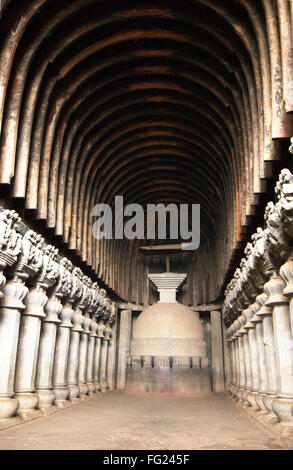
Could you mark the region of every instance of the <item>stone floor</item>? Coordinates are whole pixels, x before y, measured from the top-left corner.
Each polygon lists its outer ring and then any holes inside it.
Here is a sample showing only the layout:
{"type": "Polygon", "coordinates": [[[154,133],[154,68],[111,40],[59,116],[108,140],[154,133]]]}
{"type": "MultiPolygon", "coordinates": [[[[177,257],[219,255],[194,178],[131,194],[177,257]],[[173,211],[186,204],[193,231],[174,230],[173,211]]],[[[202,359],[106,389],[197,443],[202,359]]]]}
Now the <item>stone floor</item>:
{"type": "Polygon", "coordinates": [[[226,394],[219,394],[196,398],[163,397],[159,396],[132,396],[117,391],[68,409],[0,432],[0,449],[100,449],[109,450],[125,449],[129,450],[150,449],[158,450],[195,449],[281,449],[279,442],[234,404],[226,394]]]}

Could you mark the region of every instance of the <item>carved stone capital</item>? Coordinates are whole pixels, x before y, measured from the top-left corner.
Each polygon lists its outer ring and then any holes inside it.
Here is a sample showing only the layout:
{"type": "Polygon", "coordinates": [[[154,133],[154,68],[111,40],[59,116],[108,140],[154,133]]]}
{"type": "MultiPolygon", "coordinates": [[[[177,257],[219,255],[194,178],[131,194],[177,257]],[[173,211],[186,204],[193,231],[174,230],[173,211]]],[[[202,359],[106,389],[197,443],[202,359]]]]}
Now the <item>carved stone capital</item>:
{"type": "Polygon", "coordinates": [[[20,218],[17,213],[13,210],[5,210],[0,213],[0,270],[2,271],[7,266],[12,266],[16,262],[17,258],[21,251],[22,243],[22,236],[18,233],[16,231],[20,222],[20,218]]]}
{"type": "Polygon", "coordinates": [[[35,276],[39,272],[42,267],[43,261],[43,250],[42,246],[44,241],[40,234],[38,234],[32,230],[28,230],[25,234],[22,240],[21,252],[17,262],[14,268],[15,274],[25,274],[27,277],[31,276],[35,276]]]}
{"type": "Polygon", "coordinates": [[[51,245],[47,245],[43,250],[42,263],[42,267],[40,272],[36,279],[36,283],[46,290],[54,285],[57,280],[59,276],[59,265],[57,262],[58,249],[51,245]]]}
{"type": "Polygon", "coordinates": [[[270,252],[274,257],[277,263],[277,259],[286,259],[289,254],[289,240],[288,236],[285,232],[284,219],[283,220],[282,207],[279,201],[276,205],[269,201],[266,207],[264,218],[266,223],[267,243],[270,252]]]}

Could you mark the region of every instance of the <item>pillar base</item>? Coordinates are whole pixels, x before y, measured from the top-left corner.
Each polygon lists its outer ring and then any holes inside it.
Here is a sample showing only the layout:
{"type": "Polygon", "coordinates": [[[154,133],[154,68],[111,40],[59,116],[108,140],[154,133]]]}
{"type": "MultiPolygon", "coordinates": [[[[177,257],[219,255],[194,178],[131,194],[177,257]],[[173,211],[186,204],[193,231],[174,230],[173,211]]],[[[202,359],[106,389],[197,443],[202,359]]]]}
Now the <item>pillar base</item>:
{"type": "Polygon", "coordinates": [[[78,384],[80,392],[80,395],[79,395],[82,400],[88,400],[90,398],[88,394],[89,390],[88,391],[88,387],[86,383],[81,383],[79,384],[78,384]]]}
{"type": "Polygon", "coordinates": [[[69,388],[65,387],[56,388],[58,387],[54,388],[53,387],[53,392],[54,392],[56,396],[55,401],[55,405],[59,408],[61,409],[66,408],[72,406],[72,403],[68,400],[69,392],[69,388]]]}
{"type": "Polygon", "coordinates": [[[69,392],[69,388],[68,387],[64,387],[60,386],[59,388],[55,387],[53,388],[53,392],[54,392],[56,397],[55,400],[56,401],[63,401],[68,399],[69,392]]]}
{"type": "Polygon", "coordinates": [[[250,392],[247,396],[247,400],[249,404],[249,407],[247,408],[247,412],[254,412],[254,413],[260,410],[260,409],[257,402],[257,397],[258,393],[256,392],[250,392]]]}
{"type": "Polygon", "coordinates": [[[73,406],[72,402],[68,400],[55,400],[55,404],[59,410],[60,409],[68,408],[72,406],[73,406]]]}
{"type": "Polygon", "coordinates": [[[241,404],[243,408],[249,408],[250,404],[249,406],[248,398],[247,398],[249,393],[251,393],[251,391],[249,390],[244,390],[242,393],[242,402],[241,404]]]}
{"type": "Polygon", "coordinates": [[[88,392],[89,396],[95,396],[96,387],[95,386],[93,382],[87,382],[88,392]]]}
{"type": "Polygon", "coordinates": [[[266,394],[262,393],[258,393],[255,398],[259,409],[256,416],[260,416],[267,415],[268,413],[268,411],[266,407],[265,408],[264,400],[266,396],[266,394]]]}
{"type": "Polygon", "coordinates": [[[277,397],[272,403],[272,408],[278,417],[280,422],[276,424],[275,429],[278,434],[284,439],[293,443],[293,417],[292,413],[293,409],[293,398],[287,398],[277,397]]]}
{"type": "Polygon", "coordinates": [[[55,400],[56,396],[53,390],[51,389],[48,389],[44,390],[36,390],[36,392],[39,398],[38,407],[41,411],[49,409],[52,407],[55,400]]]}
{"type": "Polygon", "coordinates": [[[108,382],[105,380],[101,380],[101,393],[105,393],[107,392],[109,387],[108,386],[108,382]]]}
{"type": "Polygon", "coordinates": [[[73,406],[77,405],[81,403],[82,403],[83,399],[82,401],[82,398],[78,397],[77,398],[73,398],[69,400],[71,401],[73,406]]]}
{"type": "Polygon", "coordinates": [[[279,422],[279,418],[278,417],[272,408],[272,401],[276,399],[276,395],[272,394],[266,394],[263,398],[263,402],[268,412],[268,414],[264,415],[263,418],[266,423],[273,425],[278,423],[279,422]]]}
{"type": "Polygon", "coordinates": [[[40,409],[42,416],[46,416],[56,413],[58,411],[58,407],[56,405],[52,405],[54,406],[51,406],[43,408],[40,409]]]}
{"type": "Polygon", "coordinates": [[[96,393],[101,393],[101,385],[99,381],[95,382],[94,383],[96,391],[96,393]]]}
{"type": "Polygon", "coordinates": [[[68,399],[73,402],[75,399],[79,398],[80,393],[80,389],[78,385],[73,384],[72,386],[70,383],[69,388],[69,394],[68,399]]]}
{"type": "Polygon", "coordinates": [[[241,405],[243,407],[248,406],[247,400],[246,402],[248,392],[244,389],[239,389],[239,405],[241,405]]]}
{"type": "Polygon", "coordinates": [[[16,394],[15,392],[15,397],[19,402],[19,407],[17,411],[17,414],[23,419],[31,419],[33,418],[41,415],[40,410],[36,410],[39,402],[39,397],[37,393],[33,392],[17,392],[16,394]]]}
{"type": "Polygon", "coordinates": [[[16,413],[19,407],[19,403],[17,399],[12,397],[0,397],[0,421],[13,417],[16,413]]]}

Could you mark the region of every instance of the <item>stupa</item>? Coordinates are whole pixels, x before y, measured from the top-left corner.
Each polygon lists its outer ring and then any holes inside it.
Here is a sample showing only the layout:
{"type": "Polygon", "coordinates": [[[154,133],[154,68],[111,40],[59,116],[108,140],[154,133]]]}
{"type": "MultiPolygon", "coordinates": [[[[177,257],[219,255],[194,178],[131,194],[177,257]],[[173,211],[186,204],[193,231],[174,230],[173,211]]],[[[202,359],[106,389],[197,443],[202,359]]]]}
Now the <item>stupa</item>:
{"type": "Polygon", "coordinates": [[[193,394],[205,393],[211,390],[210,374],[203,329],[198,313],[177,302],[176,293],[188,275],[181,273],[166,272],[157,274],[149,274],[148,277],[157,288],[159,293],[159,301],[142,312],[134,323],[129,361],[128,360],[127,390],[135,392],[164,393],[193,394]]]}

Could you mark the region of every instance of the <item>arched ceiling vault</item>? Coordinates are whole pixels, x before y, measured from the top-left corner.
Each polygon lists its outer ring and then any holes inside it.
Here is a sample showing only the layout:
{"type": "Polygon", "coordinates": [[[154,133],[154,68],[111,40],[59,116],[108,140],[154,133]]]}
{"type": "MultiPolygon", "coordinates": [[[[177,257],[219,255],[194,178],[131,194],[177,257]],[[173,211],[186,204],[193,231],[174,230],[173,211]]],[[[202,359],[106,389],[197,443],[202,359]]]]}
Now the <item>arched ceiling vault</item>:
{"type": "Polygon", "coordinates": [[[201,203],[201,247],[196,257],[197,282],[206,286],[205,300],[217,299],[233,265],[236,250],[244,239],[247,226],[256,212],[261,196],[268,190],[267,179],[273,176],[273,162],[280,159],[280,140],[293,136],[292,49],[292,21],[293,3],[280,0],[184,0],[180,1],[80,0],[2,0],[2,14],[0,26],[0,121],[1,139],[0,184],[9,189],[9,197],[16,205],[21,204],[46,226],[47,234],[54,235],[62,248],[92,270],[119,297],[132,302],[144,302],[145,271],[138,249],[143,240],[95,240],[92,236],[92,210],[95,204],[103,202],[113,206],[115,195],[123,195],[125,203],[192,203],[201,203]]]}

